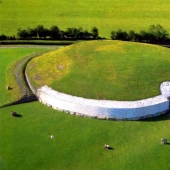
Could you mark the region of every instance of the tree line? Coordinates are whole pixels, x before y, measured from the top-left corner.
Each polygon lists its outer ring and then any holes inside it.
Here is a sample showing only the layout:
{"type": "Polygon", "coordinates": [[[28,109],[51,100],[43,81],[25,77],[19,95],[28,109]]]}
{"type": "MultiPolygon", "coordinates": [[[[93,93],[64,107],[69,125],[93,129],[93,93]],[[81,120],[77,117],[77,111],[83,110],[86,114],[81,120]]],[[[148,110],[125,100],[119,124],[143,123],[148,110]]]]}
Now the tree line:
{"type": "MultiPolygon", "coordinates": [[[[48,40],[46,39],[53,40],[84,40],[97,39],[101,39],[100,35],[99,37],[99,32],[97,27],[93,27],[90,32],[88,30],[84,30],[84,29],[80,27],[78,28],[68,28],[64,31],[59,29],[58,26],[51,26],[49,29],[44,27],[43,25],[38,25],[37,27],[33,28],[28,27],[27,29],[23,29],[19,28],[17,31],[17,37],[13,39],[26,40],[32,40],[41,39],[48,40]]],[[[3,40],[5,40],[10,38],[12,38],[5,35],[0,35],[0,39],[3,40]]]]}
{"type": "MultiPolygon", "coordinates": [[[[81,27],[77,28],[68,28],[64,31],[60,29],[55,25],[50,27],[49,29],[44,27],[43,25],[38,25],[37,27],[33,28],[28,27],[27,29],[23,29],[19,28],[17,31],[17,36],[8,36],[4,35],[4,34],[0,35],[0,40],[16,40],[14,39],[23,40],[73,40],[87,40],[106,39],[99,36],[99,31],[97,27],[92,27],[91,31],[85,30],[81,27]]],[[[142,30],[138,33],[134,32],[136,31],[131,30],[127,32],[121,29],[119,29],[116,31],[111,31],[111,39],[114,40],[132,41],[137,42],[151,43],[164,44],[169,44],[170,42],[169,34],[168,33],[161,25],[157,24],[158,25],[152,25],[147,29],[149,30],[142,30]]]]}
{"type": "Polygon", "coordinates": [[[157,25],[151,25],[148,30],[142,30],[138,33],[137,33],[132,30],[131,30],[128,32],[124,31],[120,29],[116,31],[111,31],[111,39],[114,40],[132,41],[136,42],[153,43],[162,44],[166,43],[170,43],[170,40],[168,32],[160,25],[159,24],[157,25]]]}

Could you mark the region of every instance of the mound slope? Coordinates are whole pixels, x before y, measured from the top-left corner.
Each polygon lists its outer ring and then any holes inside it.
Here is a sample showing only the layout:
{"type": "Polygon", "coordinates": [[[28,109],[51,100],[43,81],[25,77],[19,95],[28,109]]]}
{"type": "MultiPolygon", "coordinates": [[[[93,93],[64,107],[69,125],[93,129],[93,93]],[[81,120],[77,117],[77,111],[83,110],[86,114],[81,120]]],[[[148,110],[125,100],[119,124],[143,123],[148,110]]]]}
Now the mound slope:
{"type": "Polygon", "coordinates": [[[170,55],[170,50],[160,46],[129,42],[115,41],[108,40],[106,41],[91,41],[74,44],[58,50],[51,51],[31,60],[27,67],[27,72],[34,86],[37,88],[47,85],[58,91],[73,95],[87,98],[98,99],[121,100],[137,100],[152,97],[160,94],[159,89],[160,83],[170,79],[170,72],[169,68],[170,60],[169,53],[170,55]]]}

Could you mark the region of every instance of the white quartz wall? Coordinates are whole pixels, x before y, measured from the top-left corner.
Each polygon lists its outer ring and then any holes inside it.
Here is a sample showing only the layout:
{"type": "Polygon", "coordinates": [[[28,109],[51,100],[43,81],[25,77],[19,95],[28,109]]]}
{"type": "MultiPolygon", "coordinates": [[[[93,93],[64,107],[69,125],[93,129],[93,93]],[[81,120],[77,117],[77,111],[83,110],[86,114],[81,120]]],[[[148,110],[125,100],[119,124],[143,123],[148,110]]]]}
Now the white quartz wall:
{"type": "MultiPolygon", "coordinates": [[[[165,94],[162,93],[161,95],[151,98],[143,100],[135,101],[120,101],[100,100],[86,99],[84,98],[73,96],[58,92],[53,90],[47,86],[45,86],[37,90],[37,96],[42,103],[55,109],[64,111],[73,114],[101,119],[108,119],[129,120],[135,120],[147,118],[156,116],[161,114],[169,110],[169,101],[167,98],[167,93],[165,94]]],[[[166,83],[166,90],[164,90],[164,92],[168,90],[167,85],[166,83]]]]}

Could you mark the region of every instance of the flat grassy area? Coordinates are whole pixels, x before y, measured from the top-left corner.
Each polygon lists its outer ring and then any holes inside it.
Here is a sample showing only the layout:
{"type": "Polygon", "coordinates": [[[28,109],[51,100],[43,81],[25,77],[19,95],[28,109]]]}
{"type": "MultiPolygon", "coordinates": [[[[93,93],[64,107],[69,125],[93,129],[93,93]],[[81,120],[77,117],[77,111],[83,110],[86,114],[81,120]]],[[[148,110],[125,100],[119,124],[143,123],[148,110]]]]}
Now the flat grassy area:
{"type": "Polygon", "coordinates": [[[170,72],[169,68],[170,62],[169,53],[170,55],[170,49],[160,46],[137,43],[107,40],[109,41],[93,41],[78,43],[61,49],[57,51],[52,51],[34,59],[27,65],[27,72],[34,86],[38,88],[45,85],[49,85],[54,89],[59,91],[77,96],[88,98],[99,99],[122,100],[137,100],[152,97],[160,94],[159,87],[162,82],[170,79],[170,72]]]}
{"type": "Polygon", "coordinates": [[[43,48],[35,48],[37,49],[32,48],[28,48],[24,47],[26,48],[0,48],[0,75],[1,79],[0,84],[1,88],[0,89],[0,106],[4,104],[12,102],[17,100],[20,99],[21,95],[21,92],[14,75],[14,71],[16,63],[22,59],[22,58],[27,56],[35,52],[36,51],[44,51],[47,49],[43,48]],[[7,86],[9,86],[13,89],[10,90],[7,90],[7,86]]]}
{"type": "Polygon", "coordinates": [[[137,170],[144,170],[170,169],[170,164],[169,159],[170,153],[170,149],[169,145],[160,145],[161,139],[164,137],[170,140],[170,124],[168,115],[151,121],[106,121],[108,120],[103,121],[75,116],[59,112],[45,106],[38,102],[33,102],[25,104],[2,108],[0,110],[0,169],[3,170],[24,170],[45,170],[49,169],[72,170],[78,169],[87,170],[102,170],[106,169],[137,170]],[[19,118],[11,117],[11,111],[14,111],[23,116],[19,118]],[[113,147],[113,150],[105,150],[103,147],[105,143],[113,147]],[[50,139],[50,135],[54,135],[55,139],[50,139]]]}
{"type": "MultiPolygon", "coordinates": [[[[170,164],[169,160],[170,152],[169,144],[165,145],[160,144],[162,138],[167,138],[169,143],[170,137],[170,128],[169,115],[165,115],[151,120],[141,121],[110,121],[93,119],[75,116],[60,112],[47,107],[38,102],[28,103],[0,108],[0,169],[3,170],[48,170],[58,169],[63,170],[73,170],[77,169],[88,170],[106,170],[110,169],[133,170],[147,170],[170,169],[170,164]],[[11,117],[11,111],[15,111],[23,117],[11,117]],[[114,150],[106,150],[103,148],[104,144],[109,144],[114,150]],[[50,135],[55,135],[54,139],[50,139],[50,135]]],[[[0,64],[0,68],[1,84],[0,88],[1,92],[4,90],[5,78],[8,75],[4,73],[12,63],[26,55],[32,53],[32,49],[0,49],[5,59],[1,60],[0,64]]],[[[5,99],[6,93],[1,93],[1,97],[5,99]]]]}
{"type": "Polygon", "coordinates": [[[0,24],[0,34],[2,33],[10,35],[16,34],[16,30],[19,28],[35,27],[40,24],[43,24],[46,28],[56,24],[59,28],[64,30],[69,27],[82,27],[89,30],[94,26],[95,26],[99,29],[100,35],[109,38],[112,30],[122,29],[127,31],[131,29],[137,31],[144,29],[146,30],[150,25],[155,24],[160,24],[170,33],[170,26],[169,22],[170,18],[170,4],[168,0],[160,1],[162,0],[143,0],[145,1],[138,0],[134,1],[134,0],[123,1],[115,0],[104,0],[106,1],[100,0],[83,0],[79,1],[75,0],[74,1],[62,0],[63,1],[55,0],[40,0],[36,1],[32,0],[21,0],[23,1],[15,0],[2,0],[0,4],[0,24]]]}

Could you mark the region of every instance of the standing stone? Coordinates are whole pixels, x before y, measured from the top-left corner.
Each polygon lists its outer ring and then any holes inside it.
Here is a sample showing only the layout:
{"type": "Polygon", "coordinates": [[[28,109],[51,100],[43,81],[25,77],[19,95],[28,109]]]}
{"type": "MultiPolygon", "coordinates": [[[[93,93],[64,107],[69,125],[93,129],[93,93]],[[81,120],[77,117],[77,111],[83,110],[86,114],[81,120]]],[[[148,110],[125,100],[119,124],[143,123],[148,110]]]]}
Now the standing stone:
{"type": "Polygon", "coordinates": [[[167,139],[163,138],[161,140],[161,144],[166,144],[167,143],[167,139]]]}

